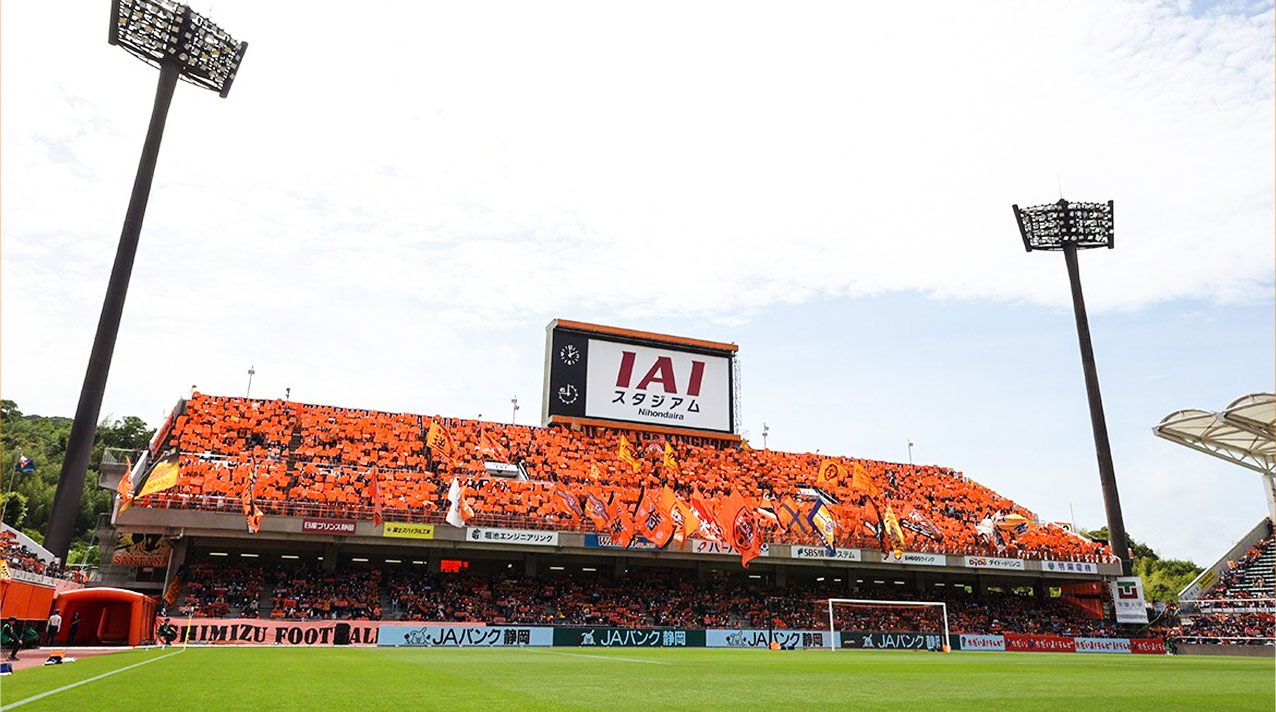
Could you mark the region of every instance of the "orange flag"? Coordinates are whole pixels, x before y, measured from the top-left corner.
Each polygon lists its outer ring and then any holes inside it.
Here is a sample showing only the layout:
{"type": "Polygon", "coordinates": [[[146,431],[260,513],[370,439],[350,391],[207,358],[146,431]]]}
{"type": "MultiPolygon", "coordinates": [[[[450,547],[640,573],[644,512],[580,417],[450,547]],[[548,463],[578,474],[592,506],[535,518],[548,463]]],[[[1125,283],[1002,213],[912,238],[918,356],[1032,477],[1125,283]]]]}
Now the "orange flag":
{"type": "Polygon", "coordinates": [[[725,535],[720,529],[715,508],[703,496],[697,489],[693,494],[690,501],[691,508],[699,521],[699,527],[697,533],[707,539],[716,543],[729,545],[725,535]]]}
{"type": "Polygon", "coordinates": [[[681,548],[685,546],[685,540],[695,535],[700,527],[700,520],[694,509],[674,493],[672,489],[667,486],[661,490],[659,505],[662,510],[675,526],[672,541],[681,548]]]}
{"type": "Polygon", "coordinates": [[[624,504],[618,497],[614,497],[609,509],[609,519],[607,531],[615,545],[625,548],[629,546],[636,532],[633,518],[624,504]]]}
{"type": "Polygon", "coordinates": [[[133,492],[132,464],[131,459],[126,454],[126,469],[118,484],[117,491],[120,497],[120,504],[118,512],[121,515],[131,505],[134,497],[133,492]]]}
{"type": "Polygon", "coordinates": [[[879,491],[877,485],[870,477],[861,463],[855,462],[852,466],[852,487],[857,490],[863,492],[871,497],[875,497],[879,495],[879,491]]]}
{"type": "Polygon", "coordinates": [[[589,487],[585,496],[584,512],[594,524],[596,529],[601,532],[608,531],[608,527],[611,517],[605,497],[600,487],[589,487]]]}
{"type": "Polygon", "coordinates": [[[746,498],[734,492],[720,504],[718,511],[718,524],[728,544],[740,553],[742,566],[748,569],[748,563],[760,554],[762,545],[761,532],[752,507],[746,498]]]}
{"type": "Polygon", "coordinates": [[[450,466],[454,458],[454,450],[451,438],[447,431],[435,421],[431,421],[427,434],[426,443],[434,460],[446,460],[450,466]]]}
{"type": "Polygon", "coordinates": [[[817,473],[816,482],[817,486],[830,486],[835,484],[840,480],[843,475],[843,469],[841,465],[835,461],[830,459],[823,459],[820,464],[817,473]]]}
{"type": "Polygon", "coordinates": [[[646,491],[641,499],[635,514],[635,524],[637,531],[658,547],[665,547],[674,533],[675,525],[660,505],[660,494],[654,491],[646,491]]]}

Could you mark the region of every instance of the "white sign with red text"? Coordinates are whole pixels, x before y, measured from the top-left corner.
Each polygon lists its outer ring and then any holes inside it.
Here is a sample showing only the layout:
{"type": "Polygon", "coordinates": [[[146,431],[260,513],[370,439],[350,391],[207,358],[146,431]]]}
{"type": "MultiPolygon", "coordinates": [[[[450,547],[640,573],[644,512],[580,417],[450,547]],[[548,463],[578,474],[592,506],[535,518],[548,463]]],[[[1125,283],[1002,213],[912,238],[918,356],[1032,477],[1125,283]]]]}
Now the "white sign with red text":
{"type": "Polygon", "coordinates": [[[588,343],[588,364],[585,411],[587,417],[591,417],[728,432],[732,430],[730,363],[727,357],[705,355],[672,349],[626,344],[591,338],[588,343]]]}

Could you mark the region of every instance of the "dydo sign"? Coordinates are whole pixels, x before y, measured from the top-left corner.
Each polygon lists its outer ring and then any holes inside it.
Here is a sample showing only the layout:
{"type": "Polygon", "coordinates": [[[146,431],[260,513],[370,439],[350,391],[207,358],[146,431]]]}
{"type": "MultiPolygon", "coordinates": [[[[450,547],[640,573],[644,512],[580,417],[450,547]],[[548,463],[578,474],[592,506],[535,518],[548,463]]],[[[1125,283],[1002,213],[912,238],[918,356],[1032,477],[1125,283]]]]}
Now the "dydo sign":
{"type": "Polygon", "coordinates": [[[547,353],[544,413],[546,421],[561,416],[639,423],[724,432],[733,431],[732,388],[732,362],[735,346],[557,320],[550,324],[547,353]]]}

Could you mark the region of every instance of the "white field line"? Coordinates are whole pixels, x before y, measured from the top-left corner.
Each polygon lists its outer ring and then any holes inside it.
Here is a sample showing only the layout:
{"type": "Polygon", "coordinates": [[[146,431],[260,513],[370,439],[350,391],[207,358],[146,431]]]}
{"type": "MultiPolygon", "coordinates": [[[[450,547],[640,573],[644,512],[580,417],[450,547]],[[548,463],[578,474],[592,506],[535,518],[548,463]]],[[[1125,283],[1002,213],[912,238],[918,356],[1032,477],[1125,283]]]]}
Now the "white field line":
{"type": "Polygon", "coordinates": [[[180,654],[183,650],[178,651],[113,670],[93,677],[25,698],[7,705],[0,707],[0,712],[6,711],[77,687],[122,672],[147,664],[155,662],[174,655],[180,654]]]}
{"type": "Polygon", "coordinates": [[[575,653],[545,649],[543,652],[552,654],[594,659],[631,662],[665,665],[670,665],[670,662],[645,659],[614,656],[593,655],[589,654],[575,653]]]}

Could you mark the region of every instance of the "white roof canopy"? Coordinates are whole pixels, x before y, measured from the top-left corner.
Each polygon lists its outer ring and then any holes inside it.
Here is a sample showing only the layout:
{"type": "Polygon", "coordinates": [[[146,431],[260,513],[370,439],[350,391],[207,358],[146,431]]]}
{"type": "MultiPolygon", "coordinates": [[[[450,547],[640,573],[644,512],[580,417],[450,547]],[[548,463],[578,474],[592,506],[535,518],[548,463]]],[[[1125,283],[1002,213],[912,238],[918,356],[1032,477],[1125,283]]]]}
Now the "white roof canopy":
{"type": "Polygon", "coordinates": [[[1153,429],[1157,436],[1241,466],[1271,476],[1276,465],[1276,395],[1268,393],[1255,393],[1238,398],[1220,412],[1211,412],[1195,409],[1180,410],[1166,416],[1153,429]]]}

